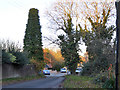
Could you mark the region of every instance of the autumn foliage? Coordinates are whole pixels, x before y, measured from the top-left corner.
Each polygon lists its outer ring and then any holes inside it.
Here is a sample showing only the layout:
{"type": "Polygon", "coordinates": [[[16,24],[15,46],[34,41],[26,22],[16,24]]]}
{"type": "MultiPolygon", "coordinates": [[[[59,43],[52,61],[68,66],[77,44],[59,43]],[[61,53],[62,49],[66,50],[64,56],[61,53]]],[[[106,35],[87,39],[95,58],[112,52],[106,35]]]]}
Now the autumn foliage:
{"type": "Polygon", "coordinates": [[[64,63],[64,59],[61,54],[61,52],[62,51],[58,50],[56,52],[50,49],[46,48],[44,50],[43,48],[44,56],[44,61],[46,64],[50,64],[54,67],[56,63],[64,63]]]}

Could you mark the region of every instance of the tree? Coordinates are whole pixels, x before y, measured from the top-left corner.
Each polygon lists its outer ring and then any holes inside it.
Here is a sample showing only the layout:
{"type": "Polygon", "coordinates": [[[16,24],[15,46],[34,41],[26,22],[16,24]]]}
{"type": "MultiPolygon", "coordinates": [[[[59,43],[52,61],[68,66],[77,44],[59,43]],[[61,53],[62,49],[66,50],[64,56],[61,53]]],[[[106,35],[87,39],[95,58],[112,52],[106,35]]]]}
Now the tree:
{"type": "Polygon", "coordinates": [[[114,24],[110,21],[115,15],[115,7],[114,2],[110,2],[110,0],[106,0],[104,1],[100,0],[102,1],[100,3],[99,1],[93,2],[85,2],[85,1],[81,3],[80,2],[81,8],[79,5],[79,9],[82,17],[81,22],[85,23],[83,24],[85,29],[91,28],[91,24],[89,19],[91,19],[94,24],[95,22],[97,26],[98,23],[102,23],[103,25],[107,24],[111,24],[109,25],[114,24]]]}
{"type": "Polygon", "coordinates": [[[34,8],[31,8],[29,11],[28,20],[28,24],[27,22],[26,28],[24,40],[24,51],[27,51],[28,53],[28,57],[33,60],[35,60],[39,62],[43,62],[44,60],[43,56],[42,41],[42,36],[40,22],[39,21],[38,10],[34,8]]]}
{"type": "Polygon", "coordinates": [[[2,64],[6,63],[9,64],[14,63],[16,61],[16,57],[10,53],[9,53],[4,50],[2,50],[2,64]]]}
{"type": "Polygon", "coordinates": [[[61,62],[61,63],[64,62],[64,58],[62,57],[61,50],[57,50],[56,52],[51,52],[51,54],[55,57],[56,61],[61,62]]]}
{"type": "Polygon", "coordinates": [[[78,53],[80,49],[79,48],[79,43],[81,36],[80,38],[81,34],[80,36],[80,30],[78,28],[78,16],[79,18],[78,12],[76,8],[77,8],[77,3],[73,3],[75,2],[72,0],[68,1],[66,0],[61,0],[59,3],[59,0],[56,4],[55,2],[55,5],[53,9],[54,10],[51,10],[47,11],[47,15],[49,16],[50,20],[53,25],[52,28],[53,28],[57,31],[60,30],[64,32],[64,33],[57,36],[57,40],[51,42],[59,44],[59,46],[61,50],[62,56],[63,56],[65,61],[65,65],[68,66],[68,67],[72,73],[75,73],[75,70],[77,66],[77,64],[80,60],[79,55],[78,53]],[[73,21],[74,19],[76,23],[73,23],[73,21]]]}
{"type": "Polygon", "coordinates": [[[11,53],[16,57],[16,61],[13,63],[21,66],[28,64],[30,63],[28,62],[30,62],[28,57],[26,56],[28,56],[26,52],[15,51],[15,52],[12,51],[11,53]]]}
{"type": "MultiPolygon", "coordinates": [[[[91,71],[94,71],[95,73],[99,73],[100,71],[108,69],[109,65],[109,64],[113,64],[114,66],[115,62],[115,55],[114,50],[115,48],[113,47],[113,43],[111,42],[113,34],[115,30],[115,27],[112,25],[108,26],[108,21],[111,15],[112,7],[111,5],[110,7],[110,4],[104,2],[100,3],[96,2],[94,2],[90,4],[92,5],[90,6],[93,6],[93,10],[92,12],[95,12],[94,15],[91,15],[91,13],[86,15],[86,17],[89,22],[91,26],[91,29],[88,29],[86,24],[84,28],[85,29],[81,29],[81,33],[84,33],[82,34],[83,36],[83,40],[85,43],[86,44],[89,57],[89,63],[94,66],[91,67],[93,67],[91,71]],[[101,12],[97,12],[99,11],[98,8],[100,5],[103,6],[101,10],[101,12]]],[[[88,10],[89,11],[90,11],[89,9],[87,3],[86,6],[88,10]]],[[[78,26],[81,28],[83,28],[80,25],[78,26]]]]}
{"type": "Polygon", "coordinates": [[[60,61],[55,61],[53,64],[53,68],[52,66],[53,70],[61,71],[59,70],[64,67],[64,63],[58,62],[60,61]]]}
{"type": "Polygon", "coordinates": [[[49,49],[46,48],[42,51],[44,51],[44,60],[46,64],[50,64],[49,63],[51,64],[56,60],[54,56],[53,56],[51,52],[53,52],[49,49]]]}
{"type": "Polygon", "coordinates": [[[27,56],[27,53],[26,53],[22,51],[21,50],[19,43],[16,44],[15,42],[8,40],[4,41],[3,39],[0,43],[0,45],[2,48],[2,61],[3,63],[16,64],[21,66],[25,65],[29,63],[29,60],[27,56]]]}
{"type": "Polygon", "coordinates": [[[46,48],[42,51],[44,51],[44,60],[46,64],[51,64],[53,69],[60,70],[60,67],[61,69],[64,65],[64,59],[61,54],[60,50],[57,50],[56,52],[51,49],[46,48]]]}

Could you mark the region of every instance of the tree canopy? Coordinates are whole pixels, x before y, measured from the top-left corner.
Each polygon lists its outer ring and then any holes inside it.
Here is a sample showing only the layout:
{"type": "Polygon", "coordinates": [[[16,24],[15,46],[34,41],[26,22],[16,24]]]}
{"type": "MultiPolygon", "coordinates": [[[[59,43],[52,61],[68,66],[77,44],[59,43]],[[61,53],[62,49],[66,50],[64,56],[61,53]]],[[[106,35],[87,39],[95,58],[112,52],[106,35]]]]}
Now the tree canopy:
{"type": "Polygon", "coordinates": [[[31,58],[35,59],[39,61],[44,60],[43,57],[42,42],[42,36],[40,22],[39,21],[38,10],[34,8],[33,8],[29,10],[28,21],[27,26],[26,24],[26,28],[24,40],[24,50],[28,52],[29,54],[29,58],[31,58]]]}
{"type": "Polygon", "coordinates": [[[28,54],[29,59],[30,58],[32,63],[36,66],[36,70],[38,71],[44,68],[45,62],[44,64],[43,52],[42,45],[43,47],[42,42],[42,36],[40,23],[39,21],[38,10],[34,8],[32,8],[29,10],[28,21],[26,27],[26,29],[24,39],[24,52],[25,50],[28,54]]]}
{"type": "MultiPolygon", "coordinates": [[[[91,68],[87,64],[86,69],[88,69],[88,67],[91,72],[100,73],[98,72],[103,71],[107,69],[108,69],[109,65],[109,64],[113,64],[114,66],[115,62],[115,43],[110,41],[114,40],[113,39],[113,35],[115,30],[115,26],[113,25],[108,25],[109,20],[111,16],[111,13],[113,8],[112,8],[113,6],[112,5],[114,4],[102,2],[101,3],[93,2],[95,3],[91,3],[92,9],[93,9],[92,12],[96,12],[92,15],[91,14],[91,12],[89,12],[90,14],[86,13],[86,20],[88,20],[91,26],[89,29],[86,24],[84,28],[79,25],[80,28],[82,28],[81,30],[82,36],[83,41],[87,47],[87,49],[89,57],[89,61],[90,65],[94,65],[91,68]],[[99,10],[98,7],[100,6],[104,6],[100,8],[103,8],[101,9],[99,10]],[[101,10],[101,13],[100,11],[101,10]]],[[[91,11],[87,6],[88,6],[86,3],[86,8],[90,11],[91,11]]]]}
{"type": "Polygon", "coordinates": [[[114,25],[108,25],[109,23],[109,18],[110,20],[112,16],[114,16],[113,11],[114,7],[113,3],[109,2],[107,3],[103,1],[104,2],[82,2],[71,0],[70,1],[66,0],[60,0],[62,1],[57,1],[52,9],[47,11],[47,14],[52,25],[51,26],[52,28],[56,30],[56,32],[60,30],[64,32],[60,35],[58,35],[58,39],[54,41],[51,42],[55,43],[57,42],[57,43],[61,49],[61,52],[64,58],[66,63],[70,68],[72,70],[73,66],[75,71],[76,66],[75,63],[78,63],[79,59],[78,51],[80,50],[79,44],[81,44],[81,40],[83,40],[83,41],[87,47],[89,58],[90,61],[103,62],[100,60],[103,60],[106,65],[104,64],[102,69],[108,65],[111,61],[114,61],[114,54],[113,43],[111,42],[113,34],[115,30],[115,29],[114,25]],[[113,53],[113,58],[111,58],[111,60],[108,60],[108,56],[110,58],[113,53]],[[109,53],[106,53],[107,49],[109,53]],[[102,57],[104,58],[99,58],[102,57]]]}
{"type": "MultiPolygon", "coordinates": [[[[68,67],[71,71],[72,72],[74,73],[77,66],[77,63],[80,62],[79,54],[77,53],[81,50],[78,48],[79,44],[78,46],[81,37],[80,32],[81,31],[77,28],[78,24],[75,24],[73,23],[74,17],[78,18],[78,15],[76,10],[77,6],[74,2],[73,0],[69,1],[65,0],[61,0],[60,2],[55,3],[55,5],[52,11],[47,11],[47,15],[48,15],[50,20],[53,25],[54,22],[54,25],[52,26],[56,31],[61,30],[65,33],[64,34],[58,35],[57,38],[58,38],[55,42],[59,43],[59,46],[61,50],[62,56],[63,56],[65,61],[65,65],[68,66],[68,67]],[[54,27],[55,25],[55,29],[54,27]]],[[[77,19],[76,22],[77,23],[77,19]]]]}

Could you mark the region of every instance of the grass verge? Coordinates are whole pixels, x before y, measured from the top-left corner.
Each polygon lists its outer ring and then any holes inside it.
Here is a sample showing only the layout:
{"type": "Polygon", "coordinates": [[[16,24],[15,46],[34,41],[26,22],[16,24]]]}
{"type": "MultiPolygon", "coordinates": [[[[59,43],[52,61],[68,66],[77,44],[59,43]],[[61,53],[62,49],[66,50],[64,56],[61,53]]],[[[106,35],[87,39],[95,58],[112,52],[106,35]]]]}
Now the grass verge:
{"type": "Polygon", "coordinates": [[[63,83],[63,87],[66,88],[101,88],[101,85],[97,84],[99,85],[96,84],[93,84],[92,81],[94,78],[89,77],[85,76],[81,76],[71,75],[67,76],[69,75],[65,76],[66,78],[64,82],[63,83]]]}
{"type": "Polygon", "coordinates": [[[2,85],[5,85],[17,83],[26,81],[40,79],[41,78],[45,78],[45,76],[41,74],[42,75],[32,76],[20,77],[12,78],[8,78],[2,79],[2,85]]]}

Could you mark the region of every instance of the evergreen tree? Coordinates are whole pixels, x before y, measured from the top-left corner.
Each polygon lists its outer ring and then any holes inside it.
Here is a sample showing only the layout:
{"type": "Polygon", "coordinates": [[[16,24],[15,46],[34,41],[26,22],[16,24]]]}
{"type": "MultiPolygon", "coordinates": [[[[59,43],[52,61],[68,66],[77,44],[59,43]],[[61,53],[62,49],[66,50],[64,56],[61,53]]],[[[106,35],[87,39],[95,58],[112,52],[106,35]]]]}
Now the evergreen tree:
{"type": "Polygon", "coordinates": [[[33,8],[29,10],[28,21],[27,26],[26,24],[26,28],[24,40],[24,51],[27,51],[28,52],[28,56],[31,60],[32,59],[39,61],[43,61],[44,60],[43,56],[42,41],[42,36],[40,22],[39,21],[38,10],[34,8],[33,8]]]}

